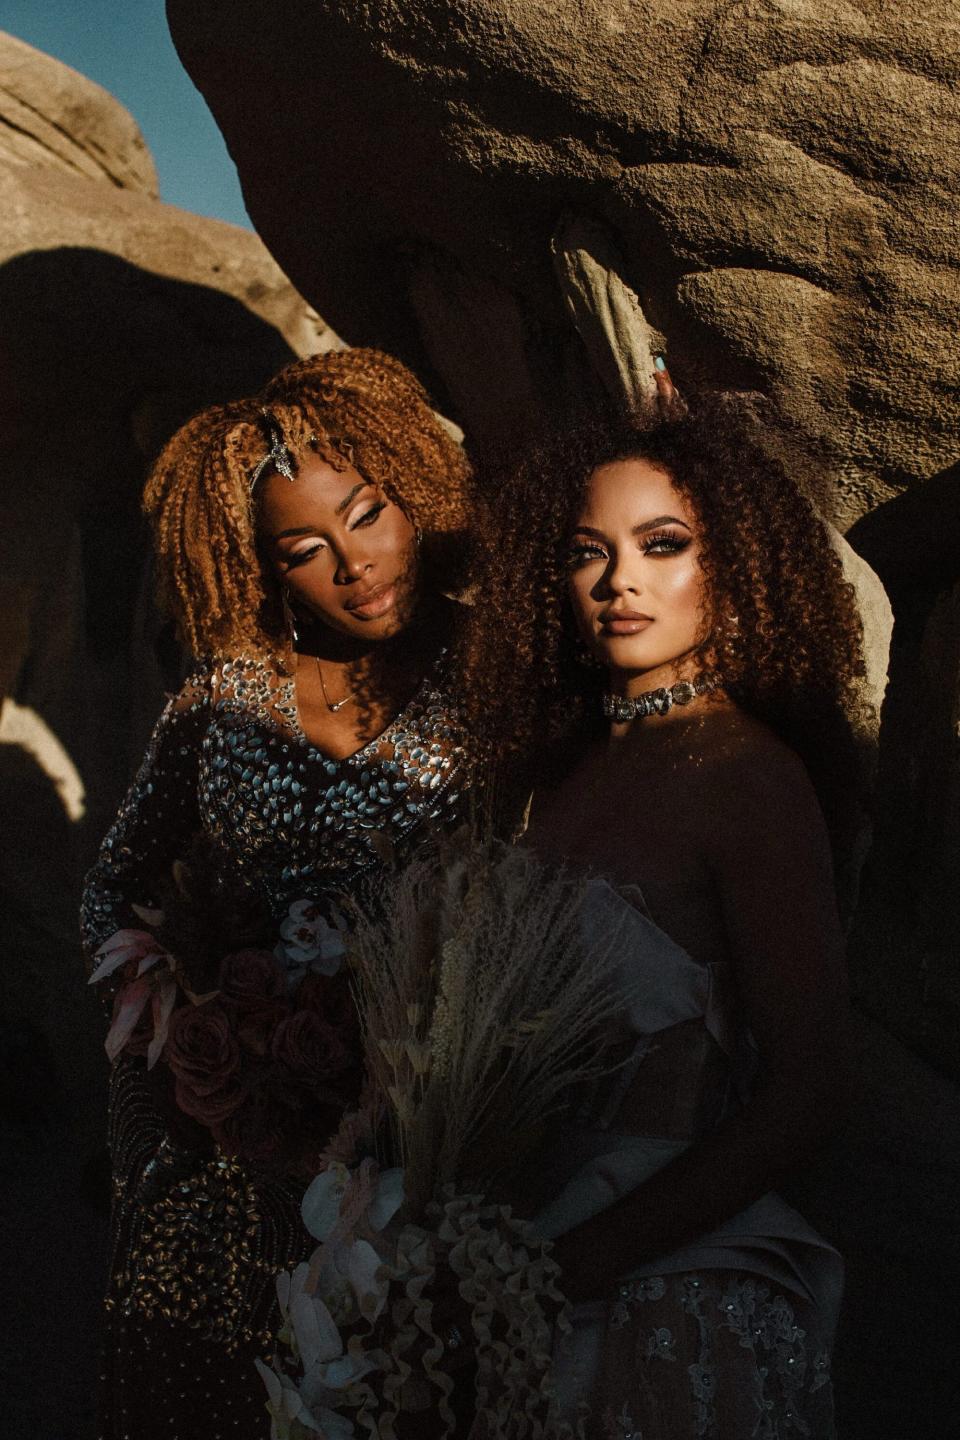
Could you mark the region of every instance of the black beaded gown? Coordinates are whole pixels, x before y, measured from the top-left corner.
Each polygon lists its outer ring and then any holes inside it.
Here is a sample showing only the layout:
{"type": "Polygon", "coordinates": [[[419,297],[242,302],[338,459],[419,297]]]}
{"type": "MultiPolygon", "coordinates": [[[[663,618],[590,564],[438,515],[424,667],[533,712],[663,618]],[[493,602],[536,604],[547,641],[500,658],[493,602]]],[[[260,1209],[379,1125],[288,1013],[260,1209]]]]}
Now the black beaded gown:
{"type": "MultiPolygon", "coordinates": [[[[293,678],[280,675],[262,660],[240,655],[196,673],[167,705],[153,734],[146,756],[86,883],[81,913],[86,958],[118,929],[143,926],[132,906],[155,906],[160,880],[201,835],[224,866],[260,896],[278,925],[292,903],[304,898],[319,902],[353,891],[389,857],[397,859],[456,814],[469,774],[464,737],[434,670],[384,732],[347,759],[333,760],[309,744],[299,723],[293,678]]],[[[143,1059],[121,1056],[112,1067],[109,1110],[114,1246],[108,1294],[101,1406],[101,1440],[236,1440],[269,1435],[264,1389],[252,1362],[269,1349],[278,1328],[273,1276],[313,1248],[298,1218],[304,1181],[256,1171],[216,1152],[198,1127],[186,1123],[164,1092],[161,1065],[148,1075],[143,1059]]]]}

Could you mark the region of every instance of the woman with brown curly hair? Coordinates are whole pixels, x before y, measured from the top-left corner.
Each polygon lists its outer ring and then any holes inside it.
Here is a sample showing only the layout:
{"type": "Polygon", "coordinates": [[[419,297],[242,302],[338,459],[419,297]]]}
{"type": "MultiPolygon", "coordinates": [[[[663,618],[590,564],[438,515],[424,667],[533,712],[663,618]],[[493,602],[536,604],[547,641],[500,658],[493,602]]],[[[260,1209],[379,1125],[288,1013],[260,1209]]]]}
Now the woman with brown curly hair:
{"type": "Polygon", "coordinates": [[[83,912],[84,948],[117,995],[109,1040],[116,1249],[110,1286],[104,1436],[258,1437],[265,1433],[264,1392],[252,1362],[273,1344],[275,1274],[306,1251],[298,1211],[304,1180],[359,1080],[334,932],[329,905],[389,860],[392,864],[455,811],[468,774],[463,734],[444,688],[445,659],[459,608],[443,592],[462,583],[469,471],[465,457],[433,413],[421,385],[400,363],[374,350],[354,349],[294,362],[252,399],[204,411],[176,434],[158,459],[145,490],[164,592],[199,667],[163,712],[141,769],[86,883],[83,912]]]}
{"type": "Polygon", "coordinates": [[[549,859],[589,869],[596,877],[587,926],[612,928],[622,949],[626,999],[616,1078],[567,1117],[528,1186],[527,1210],[555,1247],[575,1309],[573,1334],[557,1347],[557,1383],[568,1404],[586,1400],[590,1435],[696,1437],[833,1435],[829,1358],[842,1272],[838,1256],[772,1189],[815,1151],[834,1126],[844,1094],[845,974],[827,831],[814,789],[852,774],[848,724],[862,672],[857,612],[822,523],[779,465],[767,458],[734,401],[713,401],[678,415],[594,424],[528,456],[499,484],[482,532],[486,538],[468,652],[484,661],[467,669],[471,705],[491,747],[511,746],[533,788],[524,841],[549,859]]]}

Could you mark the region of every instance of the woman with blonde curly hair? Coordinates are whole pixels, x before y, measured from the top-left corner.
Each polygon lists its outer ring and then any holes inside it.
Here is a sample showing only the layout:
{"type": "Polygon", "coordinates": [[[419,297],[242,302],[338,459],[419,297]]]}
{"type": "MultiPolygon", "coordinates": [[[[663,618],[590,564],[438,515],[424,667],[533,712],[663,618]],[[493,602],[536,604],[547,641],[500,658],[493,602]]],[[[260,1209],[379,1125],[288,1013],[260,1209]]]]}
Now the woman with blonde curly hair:
{"type": "Polygon", "coordinates": [[[163,713],[140,771],[87,881],[82,914],[85,951],[113,992],[111,1118],[116,1246],[110,1291],[103,1420],[104,1436],[260,1437],[267,1422],[254,1357],[265,1353],[277,1328],[273,1276],[305,1253],[298,1202],[317,1153],[359,1083],[330,905],[386,862],[394,863],[455,811],[468,774],[464,737],[445,689],[445,665],[459,610],[445,592],[464,584],[469,467],[410,371],[385,354],[357,348],[294,362],[252,399],[209,409],[185,425],[159,455],[145,491],[164,595],[199,666],[163,713]]]}
{"type": "Polygon", "coordinates": [[[509,752],[531,798],[524,841],[550,860],[587,869],[596,877],[587,925],[615,930],[623,958],[625,996],[614,1080],[573,1107],[525,1185],[526,1211],[555,1246],[566,1292],[575,1303],[573,1334],[557,1346],[556,1383],[572,1414],[585,1402],[589,1436],[729,1439],[833,1434],[829,1360],[842,1274],[839,1257],[773,1189],[813,1154],[836,1123],[845,1090],[845,981],[828,833],[815,790],[835,797],[857,772],[851,733],[863,672],[858,615],[822,522],[779,465],[767,456],[737,402],[727,399],[581,426],[530,452],[491,485],[478,578],[461,693],[492,754],[509,752]]]}

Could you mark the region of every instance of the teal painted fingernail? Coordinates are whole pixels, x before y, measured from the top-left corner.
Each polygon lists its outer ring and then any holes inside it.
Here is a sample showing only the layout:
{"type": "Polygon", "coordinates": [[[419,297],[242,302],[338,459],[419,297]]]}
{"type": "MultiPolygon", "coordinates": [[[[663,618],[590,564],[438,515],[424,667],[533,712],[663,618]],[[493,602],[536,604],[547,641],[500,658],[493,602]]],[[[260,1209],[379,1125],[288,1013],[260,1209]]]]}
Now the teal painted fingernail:
{"type": "Polygon", "coordinates": [[[666,371],[666,366],[665,361],[662,355],[657,355],[654,361],[655,369],[659,371],[666,371]]]}

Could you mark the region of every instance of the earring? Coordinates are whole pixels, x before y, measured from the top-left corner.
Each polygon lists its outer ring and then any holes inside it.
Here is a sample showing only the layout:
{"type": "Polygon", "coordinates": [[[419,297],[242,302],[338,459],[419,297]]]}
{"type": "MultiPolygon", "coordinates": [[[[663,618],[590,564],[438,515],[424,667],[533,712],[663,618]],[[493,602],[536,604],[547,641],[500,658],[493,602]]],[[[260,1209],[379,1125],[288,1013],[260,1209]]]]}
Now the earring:
{"type": "Polygon", "coordinates": [[[290,602],[287,588],[283,586],[281,592],[281,605],[284,625],[288,632],[293,646],[299,642],[299,635],[296,615],[290,602]]]}

